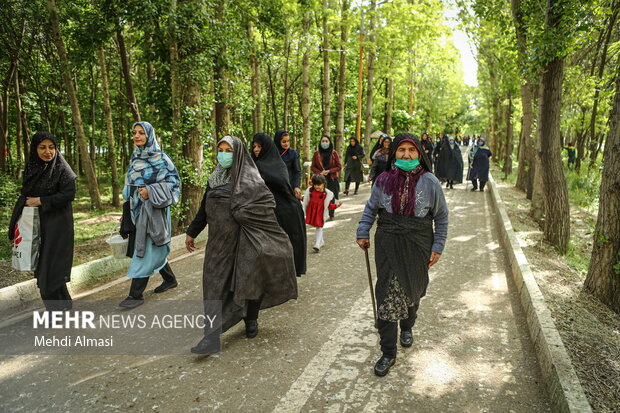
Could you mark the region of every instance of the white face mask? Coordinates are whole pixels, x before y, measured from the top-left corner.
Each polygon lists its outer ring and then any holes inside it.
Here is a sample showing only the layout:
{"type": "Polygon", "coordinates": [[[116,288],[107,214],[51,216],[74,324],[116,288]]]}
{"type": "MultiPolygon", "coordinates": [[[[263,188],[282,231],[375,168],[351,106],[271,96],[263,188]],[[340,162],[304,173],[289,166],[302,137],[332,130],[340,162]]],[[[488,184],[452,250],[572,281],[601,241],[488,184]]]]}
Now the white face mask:
{"type": "Polygon", "coordinates": [[[330,145],[330,142],[321,142],[320,144],[323,149],[328,149],[330,145]]]}

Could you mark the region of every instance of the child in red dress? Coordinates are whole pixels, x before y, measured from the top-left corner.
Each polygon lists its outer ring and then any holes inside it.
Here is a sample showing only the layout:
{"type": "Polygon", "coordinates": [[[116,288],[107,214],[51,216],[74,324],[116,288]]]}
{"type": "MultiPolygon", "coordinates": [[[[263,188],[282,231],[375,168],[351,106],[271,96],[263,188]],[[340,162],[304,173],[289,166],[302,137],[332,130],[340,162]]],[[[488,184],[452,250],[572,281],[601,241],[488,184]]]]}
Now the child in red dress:
{"type": "Polygon", "coordinates": [[[334,193],[326,188],[326,180],[324,176],[319,174],[312,177],[312,186],[307,189],[303,198],[303,206],[306,216],[306,224],[316,227],[316,241],[313,247],[314,252],[318,253],[324,244],[323,237],[323,229],[324,223],[329,217],[329,210],[335,209],[342,205],[342,201],[339,201],[338,204],[333,203],[334,193]]]}

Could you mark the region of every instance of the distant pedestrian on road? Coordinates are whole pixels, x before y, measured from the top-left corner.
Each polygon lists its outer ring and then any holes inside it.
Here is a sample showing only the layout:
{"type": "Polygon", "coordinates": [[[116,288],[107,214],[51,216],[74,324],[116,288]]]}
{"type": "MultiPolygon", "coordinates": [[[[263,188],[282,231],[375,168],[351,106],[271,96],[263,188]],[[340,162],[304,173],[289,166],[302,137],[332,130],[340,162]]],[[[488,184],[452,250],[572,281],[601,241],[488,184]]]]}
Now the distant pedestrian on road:
{"type": "Polygon", "coordinates": [[[326,188],[326,181],[324,175],[314,175],[312,178],[312,185],[305,192],[303,200],[303,206],[306,216],[306,224],[310,225],[316,228],[316,240],[313,249],[315,253],[318,253],[324,244],[323,231],[324,224],[329,216],[329,211],[334,210],[342,204],[342,200],[335,204],[333,192],[326,188]]]}
{"type": "Polygon", "coordinates": [[[382,148],[384,144],[384,141],[387,137],[391,142],[391,138],[386,134],[381,134],[379,138],[375,143],[373,147],[370,152],[369,156],[371,161],[372,162],[374,158],[374,155],[378,150],[382,148]]]}
{"type": "Polygon", "coordinates": [[[391,138],[387,137],[383,139],[383,142],[381,149],[380,148],[374,153],[371,166],[369,175],[369,179],[374,185],[374,181],[381,173],[385,172],[388,168],[388,163],[389,153],[391,142],[391,138]]]}
{"type": "Polygon", "coordinates": [[[364,150],[355,137],[351,137],[349,145],[346,150],[345,157],[345,166],[344,170],[345,174],[345,188],[344,195],[348,195],[351,182],[355,182],[355,188],[354,195],[357,195],[359,188],[360,182],[363,181],[363,167],[362,160],[365,156],[364,150]]]}
{"type": "MultiPolygon", "coordinates": [[[[274,211],[276,205],[274,197],[265,184],[257,168],[240,139],[226,135],[218,144],[218,165],[208,179],[207,187],[197,214],[186,232],[186,248],[191,252],[195,250],[195,239],[208,224],[208,240],[206,245],[203,272],[203,300],[222,301],[222,333],[244,319],[246,338],[254,338],[258,333],[258,321],[259,310],[279,305],[291,299],[297,298],[297,282],[293,250],[288,237],[278,223],[274,211]]],[[[190,352],[197,354],[209,354],[212,350],[214,341],[219,343],[219,336],[211,336],[205,329],[205,336],[190,352]]]]}
{"type": "MultiPolygon", "coordinates": [[[[129,233],[128,255],[131,255],[131,262],[127,274],[132,280],[128,297],[118,305],[125,308],[134,308],[144,303],[143,293],[147,286],[150,276],[157,272],[161,273],[164,282],[153,291],[159,293],[179,285],[168,261],[172,231],[170,206],[179,202],[181,184],[178,172],[170,157],[162,151],[157,141],[153,127],[149,122],[135,122],[132,130],[135,149],[131,157],[123,191],[123,197],[128,203],[132,230],[129,233]]],[[[125,227],[129,222],[124,222],[125,227]]]]}
{"type": "MultiPolygon", "coordinates": [[[[327,135],[323,135],[320,141],[319,148],[314,154],[311,166],[311,171],[315,174],[320,174],[324,176],[327,182],[326,187],[328,189],[334,194],[334,201],[339,199],[340,184],[339,183],[340,172],[342,168],[340,157],[333,147],[330,137],[327,135]]],[[[329,216],[330,220],[334,218],[334,210],[329,210],[329,216]]]]}
{"type": "Polygon", "coordinates": [[[421,143],[423,152],[424,152],[429,159],[432,159],[433,149],[434,149],[434,145],[432,141],[429,137],[427,133],[426,132],[421,135],[421,143]]]}
{"type": "Polygon", "coordinates": [[[385,376],[395,361],[397,350],[398,324],[400,324],[400,342],[403,347],[410,347],[413,342],[412,332],[421,298],[425,296],[429,281],[428,269],[438,262],[446,242],[448,226],[448,209],[440,182],[430,171],[430,161],[422,149],[420,141],[409,132],[397,135],[392,145],[389,163],[391,168],[378,177],[364,211],[357,230],[357,243],[363,251],[370,247],[369,234],[377,214],[379,218],[375,238],[376,247],[375,256],[377,279],[375,288],[378,310],[377,326],[379,331],[382,356],[376,363],[374,369],[376,375],[385,376]]]}
{"type": "Polygon", "coordinates": [[[75,181],[76,175],[61,154],[56,137],[49,132],[40,131],[34,134],[30,143],[29,158],[24,170],[21,190],[10,220],[8,237],[12,242],[16,237],[16,227],[25,207],[38,207],[41,239],[38,262],[34,275],[46,309],[51,310],[69,310],[72,306],[72,299],[66,285],[70,280],[72,266],[74,245],[74,221],[72,213],[72,204],[76,191],[75,181]]]}
{"type": "Polygon", "coordinates": [[[454,138],[444,135],[441,145],[438,152],[438,158],[437,167],[435,174],[439,179],[446,182],[446,187],[452,189],[454,184],[462,183],[463,177],[463,162],[460,147],[455,141],[454,138]]]}
{"type": "Polygon", "coordinates": [[[306,226],[301,201],[297,199],[291,186],[286,166],[282,160],[274,143],[270,136],[264,133],[257,133],[253,139],[253,150],[252,157],[265,183],[275,198],[275,214],[279,224],[289,237],[293,249],[297,276],[301,276],[306,273],[306,257],[307,253],[306,236],[306,226]]]}
{"type": "Polygon", "coordinates": [[[275,133],[274,140],[275,144],[279,152],[281,158],[284,162],[287,168],[290,184],[297,198],[301,199],[302,195],[301,190],[301,181],[302,173],[299,153],[291,147],[291,142],[290,133],[284,130],[280,130],[275,133]]]}
{"type": "Polygon", "coordinates": [[[573,143],[571,142],[567,144],[568,145],[562,148],[567,151],[568,157],[567,166],[569,170],[570,170],[574,169],[576,162],[576,148],[575,148],[573,143]]]}
{"type": "Polygon", "coordinates": [[[472,182],[473,187],[470,191],[475,191],[479,189],[480,192],[484,191],[484,188],[488,180],[488,177],[490,165],[489,159],[493,154],[487,146],[484,138],[479,137],[475,145],[470,152],[472,161],[469,178],[472,182]]]}

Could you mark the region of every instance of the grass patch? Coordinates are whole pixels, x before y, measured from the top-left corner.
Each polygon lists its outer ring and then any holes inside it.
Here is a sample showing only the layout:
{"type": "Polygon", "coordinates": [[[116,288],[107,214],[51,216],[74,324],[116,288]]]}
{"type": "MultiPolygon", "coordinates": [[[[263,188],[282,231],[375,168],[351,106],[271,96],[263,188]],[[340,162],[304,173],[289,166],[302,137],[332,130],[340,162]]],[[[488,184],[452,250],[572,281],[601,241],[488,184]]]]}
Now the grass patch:
{"type": "Polygon", "coordinates": [[[567,264],[576,270],[583,275],[587,274],[588,269],[590,264],[591,252],[586,247],[586,241],[580,238],[572,237],[571,238],[565,257],[567,264]]]}

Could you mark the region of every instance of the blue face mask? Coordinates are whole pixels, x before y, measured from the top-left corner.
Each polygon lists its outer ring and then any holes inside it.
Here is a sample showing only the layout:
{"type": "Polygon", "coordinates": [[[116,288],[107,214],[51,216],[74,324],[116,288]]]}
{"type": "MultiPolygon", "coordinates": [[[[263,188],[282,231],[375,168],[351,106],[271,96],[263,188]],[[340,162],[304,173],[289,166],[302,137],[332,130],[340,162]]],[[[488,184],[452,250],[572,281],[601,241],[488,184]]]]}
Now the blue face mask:
{"type": "Polygon", "coordinates": [[[420,165],[419,159],[417,158],[412,160],[396,159],[395,163],[395,166],[404,171],[408,172],[420,165]]]}
{"type": "Polygon", "coordinates": [[[327,149],[329,148],[330,144],[330,142],[321,142],[320,144],[322,148],[326,150],[327,149]]]}
{"type": "Polygon", "coordinates": [[[484,142],[478,142],[478,146],[484,146],[484,142]]]}
{"type": "Polygon", "coordinates": [[[227,169],[231,167],[233,162],[233,153],[231,152],[218,152],[217,157],[218,162],[222,167],[227,169]]]}

